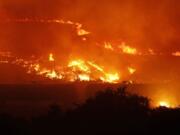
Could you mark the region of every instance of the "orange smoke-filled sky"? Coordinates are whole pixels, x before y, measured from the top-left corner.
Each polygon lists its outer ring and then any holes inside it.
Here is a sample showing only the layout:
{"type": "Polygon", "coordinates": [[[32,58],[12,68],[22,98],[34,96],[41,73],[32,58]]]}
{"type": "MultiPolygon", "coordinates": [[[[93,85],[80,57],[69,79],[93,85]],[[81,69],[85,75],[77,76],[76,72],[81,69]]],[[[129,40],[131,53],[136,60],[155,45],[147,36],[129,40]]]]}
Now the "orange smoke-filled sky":
{"type": "MultiPolygon", "coordinates": [[[[40,24],[32,25],[34,24],[19,24],[13,23],[7,24],[3,24],[3,19],[32,18],[62,18],[64,19],[82,23],[84,27],[93,33],[93,39],[98,41],[124,39],[141,49],[152,48],[158,51],[163,52],[161,51],[170,52],[180,50],[179,42],[180,16],[180,1],[176,0],[160,0],[156,1],[154,0],[150,1],[140,0],[103,0],[101,1],[93,0],[26,0],[0,0],[0,23],[1,21],[0,30],[0,47],[11,49],[18,52],[31,52],[49,49],[50,48],[55,48],[60,44],[71,44],[74,40],[70,38],[72,41],[68,41],[70,34],[65,29],[64,33],[64,26],[53,26],[49,24],[44,25],[40,24]],[[61,37],[66,34],[66,36],[61,37]]],[[[71,33],[71,28],[67,28],[68,29],[71,33]]]]}

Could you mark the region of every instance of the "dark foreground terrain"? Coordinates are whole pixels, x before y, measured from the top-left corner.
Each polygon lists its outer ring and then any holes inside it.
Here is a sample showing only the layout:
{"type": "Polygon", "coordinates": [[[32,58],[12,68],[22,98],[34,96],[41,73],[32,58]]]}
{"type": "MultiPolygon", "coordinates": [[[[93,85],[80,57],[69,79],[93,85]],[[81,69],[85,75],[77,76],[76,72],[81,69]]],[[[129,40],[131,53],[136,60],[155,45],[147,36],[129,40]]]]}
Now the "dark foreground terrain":
{"type": "MultiPolygon", "coordinates": [[[[97,92],[105,90],[109,88],[116,90],[122,84],[108,84],[93,82],[77,82],[73,83],[67,83],[45,84],[12,84],[0,85],[0,112],[7,113],[11,114],[12,116],[29,117],[35,116],[46,113],[48,110],[50,105],[55,104],[60,105],[63,111],[76,107],[76,104],[81,104],[85,102],[89,98],[95,96],[97,92]]],[[[159,85],[155,84],[131,84],[127,86],[127,92],[133,93],[147,97],[151,100],[155,100],[160,99],[162,94],[165,98],[168,97],[173,97],[173,99],[179,99],[180,95],[179,92],[175,92],[180,88],[175,88],[170,85],[170,86],[163,84],[159,85]]]]}
{"type": "Polygon", "coordinates": [[[80,105],[76,105],[76,107],[67,111],[62,110],[61,106],[54,104],[50,106],[48,111],[42,115],[41,115],[27,119],[18,117],[14,117],[5,113],[1,113],[0,118],[0,134],[5,135],[57,135],[55,134],[70,135],[74,134],[81,135],[98,135],[102,134],[117,135],[115,134],[130,135],[134,134],[141,135],[145,135],[176,134],[180,134],[179,126],[180,124],[180,108],[169,108],[161,107],[154,109],[150,108],[149,104],[149,100],[145,97],[139,96],[135,94],[131,94],[126,91],[126,86],[121,86],[115,90],[107,89],[106,90],[97,92],[96,96],[88,98],[84,103],[80,105]]]}

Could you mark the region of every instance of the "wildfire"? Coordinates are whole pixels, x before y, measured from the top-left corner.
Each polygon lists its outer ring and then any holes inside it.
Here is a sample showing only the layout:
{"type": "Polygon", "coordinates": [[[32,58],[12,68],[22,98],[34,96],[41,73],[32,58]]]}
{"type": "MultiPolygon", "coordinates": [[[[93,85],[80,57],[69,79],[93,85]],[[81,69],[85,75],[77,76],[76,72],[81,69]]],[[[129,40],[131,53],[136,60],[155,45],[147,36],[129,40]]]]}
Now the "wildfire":
{"type": "Polygon", "coordinates": [[[52,53],[50,53],[49,56],[49,61],[53,62],[54,61],[55,61],[54,57],[52,53]]]}
{"type": "Polygon", "coordinates": [[[88,35],[91,33],[86,30],[82,28],[82,24],[77,22],[75,22],[68,20],[66,21],[62,19],[39,19],[41,18],[37,19],[23,18],[25,19],[17,19],[13,20],[9,19],[5,21],[7,22],[11,22],[24,23],[53,23],[62,24],[71,25],[76,28],[77,34],[79,36],[83,36],[88,35]]]}
{"type": "Polygon", "coordinates": [[[160,107],[165,107],[169,108],[170,106],[170,104],[168,102],[164,101],[160,101],[159,104],[160,107]]]}
{"type": "Polygon", "coordinates": [[[161,98],[159,99],[161,100],[157,100],[156,105],[156,107],[160,107],[173,108],[178,106],[178,104],[176,98],[172,96],[168,95],[168,96],[161,98]]]}
{"type": "Polygon", "coordinates": [[[77,35],[79,36],[83,36],[91,34],[89,33],[91,32],[85,31],[87,30],[82,29],[82,24],[76,23],[77,35]]]}
{"type": "Polygon", "coordinates": [[[105,77],[100,77],[100,78],[103,82],[114,83],[118,82],[118,81],[120,78],[118,74],[118,73],[113,74],[107,73],[106,72],[105,77]]]}
{"type": "Polygon", "coordinates": [[[84,61],[79,59],[80,60],[74,60],[69,62],[68,67],[70,67],[74,70],[72,71],[77,71],[78,70],[88,72],[89,71],[89,67],[86,65],[84,61]]]}
{"type": "Polygon", "coordinates": [[[128,70],[130,74],[134,74],[136,71],[136,69],[131,67],[128,67],[128,70]]]}
{"type": "MultiPolygon", "coordinates": [[[[98,59],[99,55],[96,55],[97,61],[90,59],[86,59],[82,56],[78,58],[74,58],[65,62],[60,65],[56,65],[58,61],[53,53],[46,54],[41,60],[27,60],[13,56],[11,52],[0,52],[0,58],[1,56],[0,63],[3,64],[14,64],[22,67],[27,69],[27,73],[30,74],[32,73],[39,76],[53,80],[61,80],[70,82],[81,81],[96,81],[104,83],[117,83],[121,81],[121,72],[118,68],[111,64],[109,67],[105,66],[105,63],[99,63],[98,59]],[[113,70],[109,68],[110,67],[113,67],[113,70]]],[[[128,45],[125,41],[121,42],[114,42],[108,41],[104,42],[103,40],[102,44],[93,43],[102,49],[106,49],[112,52],[119,54],[126,54],[134,56],[135,55],[158,55],[164,53],[159,53],[159,54],[150,48],[145,52],[141,53],[138,49],[128,45]]],[[[83,41],[87,41],[88,35],[92,33],[84,29],[82,24],[77,22],[70,21],[70,20],[66,21],[61,19],[32,19],[24,18],[26,19],[12,20],[8,20],[8,22],[27,23],[52,23],[68,25],[72,27],[76,33],[75,34],[80,37],[83,41]]],[[[166,100],[161,100],[165,98],[158,98],[154,104],[154,106],[163,107],[172,107],[177,104],[170,99],[165,97],[166,100]]],[[[138,70],[134,67],[131,67],[129,62],[129,66],[125,67],[126,71],[129,75],[133,75],[138,70]]],[[[168,55],[173,56],[180,57],[180,50],[175,52],[172,52],[168,55]]],[[[127,83],[133,83],[131,80],[127,83]]]]}
{"type": "Polygon", "coordinates": [[[82,74],[78,75],[78,76],[81,82],[82,81],[90,81],[91,80],[89,75],[85,74],[82,74]]]}
{"type": "Polygon", "coordinates": [[[128,46],[123,42],[119,47],[122,51],[124,53],[132,55],[136,55],[138,53],[136,48],[131,48],[133,47],[128,46]]]}
{"type": "Polygon", "coordinates": [[[58,73],[54,70],[50,71],[48,71],[46,75],[46,77],[50,78],[51,79],[62,79],[62,76],[57,74],[58,73]]]}
{"type": "Polygon", "coordinates": [[[120,76],[119,72],[107,72],[103,66],[97,64],[92,61],[80,59],[75,59],[71,60],[66,64],[68,65],[62,65],[59,69],[59,65],[57,66],[55,65],[55,61],[54,54],[52,53],[50,53],[48,59],[46,60],[47,62],[48,64],[48,61],[52,62],[54,62],[50,64],[54,65],[49,67],[49,64],[46,65],[45,63],[42,63],[38,60],[25,60],[21,58],[18,58],[14,56],[11,57],[11,60],[12,58],[15,60],[12,60],[0,61],[2,65],[3,64],[12,64],[20,66],[27,69],[27,73],[29,74],[34,73],[37,75],[45,77],[51,79],[55,79],[69,81],[100,81],[110,83],[116,83],[120,81],[120,76]]]}
{"type": "Polygon", "coordinates": [[[30,65],[30,68],[33,68],[37,73],[40,69],[40,65],[38,64],[34,64],[30,65]]]}
{"type": "Polygon", "coordinates": [[[113,52],[114,49],[111,44],[112,43],[106,42],[104,44],[104,48],[107,49],[112,50],[113,52]]]}
{"type": "MultiPolygon", "coordinates": [[[[27,73],[35,73],[42,76],[46,77],[50,79],[57,79],[69,81],[74,81],[78,80],[83,81],[90,81],[99,80],[103,82],[114,83],[118,83],[121,79],[121,74],[118,68],[113,69],[113,73],[108,67],[104,67],[103,63],[99,64],[96,63],[92,60],[85,60],[84,61],[83,56],[78,59],[73,59],[69,61],[65,64],[64,63],[60,66],[55,64],[59,62],[57,61],[59,60],[55,59],[53,52],[49,54],[48,59],[42,60],[47,62],[48,64],[47,65],[43,63],[43,64],[39,61],[23,60],[25,59],[15,57],[9,52],[0,52],[0,56],[8,58],[14,58],[14,60],[0,59],[0,63],[4,63],[8,64],[9,63],[19,65],[23,67],[23,68],[27,68],[27,73]],[[53,65],[49,67],[49,64],[53,65]]],[[[71,28],[75,28],[77,36],[81,37],[83,41],[84,41],[88,40],[86,36],[90,34],[90,32],[84,29],[82,24],[77,22],[70,21],[70,20],[66,21],[61,19],[31,19],[27,18],[23,19],[7,20],[7,22],[28,23],[54,23],[68,25],[74,26],[71,28]]],[[[102,49],[107,49],[114,52],[132,55],[140,55],[141,53],[135,48],[131,47],[124,42],[122,42],[119,46],[119,43],[115,44],[113,44],[110,42],[104,42],[104,46],[100,46],[104,48],[102,49]]],[[[134,74],[136,71],[136,69],[132,67],[126,67],[130,75],[134,74]]],[[[156,55],[152,49],[149,49],[147,53],[142,53],[142,55],[148,54],[152,55],[156,55]]],[[[180,52],[176,52],[171,54],[174,56],[180,56],[180,52]]],[[[94,45],[98,45],[98,42],[97,44],[94,45]]]]}
{"type": "Polygon", "coordinates": [[[96,64],[92,62],[88,61],[88,64],[95,68],[97,70],[101,72],[104,72],[103,68],[96,64]]]}
{"type": "Polygon", "coordinates": [[[80,60],[75,60],[71,61],[68,65],[68,67],[71,67],[74,72],[80,71],[85,73],[83,74],[79,74],[78,77],[80,80],[86,81],[95,80],[97,80],[95,79],[100,80],[104,82],[114,83],[119,81],[120,79],[119,74],[117,73],[114,74],[110,73],[106,73],[102,67],[90,61],[85,62],[85,61],[78,59],[80,60]],[[94,69],[100,72],[101,75],[97,75],[93,72],[93,68],[94,69]],[[89,78],[91,77],[87,74],[95,74],[91,76],[96,76],[93,78],[89,78]]]}

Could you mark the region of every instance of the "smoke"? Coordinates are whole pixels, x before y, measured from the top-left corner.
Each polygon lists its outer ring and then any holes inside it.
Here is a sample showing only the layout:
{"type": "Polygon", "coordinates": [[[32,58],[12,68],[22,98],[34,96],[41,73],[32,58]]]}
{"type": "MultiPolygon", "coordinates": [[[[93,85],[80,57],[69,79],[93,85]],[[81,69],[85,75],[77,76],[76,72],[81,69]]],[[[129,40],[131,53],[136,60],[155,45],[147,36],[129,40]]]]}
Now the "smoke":
{"type": "MultiPolygon", "coordinates": [[[[52,0],[54,1],[46,0],[0,0],[0,11],[1,23],[3,19],[12,18],[61,18],[74,21],[80,22],[84,24],[93,34],[93,38],[98,41],[105,40],[111,40],[124,39],[131,43],[135,46],[141,49],[151,48],[155,48],[155,50],[162,51],[176,50],[180,49],[178,37],[179,33],[180,22],[180,13],[179,8],[180,2],[176,0],[143,1],[143,0],[138,1],[134,0],[114,0],[110,1],[106,0],[101,1],[91,0],[92,1],[84,0],[70,0],[66,1],[62,0],[52,0]]],[[[38,24],[34,25],[30,24],[1,24],[1,46],[3,46],[21,51],[40,50],[42,48],[52,46],[53,49],[58,44],[55,40],[59,40],[58,38],[62,36],[61,29],[59,26],[45,25],[38,24]],[[30,48],[26,47],[30,45],[30,48]],[[34,48],[36,49],[29,49],[34,48]]],[[[69,35],[64,35],[64,39],[69,35]]],[[[65,42],[69,39],[65,40],[60,42],[65,42]]]]}
{"type": "MultiPolygon", "coordinates": [[[[143,62],[146,60],[140,59],[139,61],[134,58],[129,59],[125,58],[120,58],[117,54],[107,53],[107,51],[101,50],[95,44],[100,44],[106,41],[125,41],[142,52],[151,48],[154,52],[169,53],[180,51],[179,28],[180,30],[180,1],[176,0],[160,0],[156,1],[154,0],[150,1],[138,0],[103,0],[99,1],[95,0],[0,0],[0,49],[11,51],[23,57],[34,55],[42,55],[52,52],[57,56],[64,58],[71,58],[72,54],[76,56],[84,56],[91,59],[100,61],[100,63],[104,63],[110,67],[112,65],[119,65],[116,67],[121,68],[123,64],[127,65],[132,62],[136,62],[136,67],[140,66],[141,74],[145,74],[150,71],[159,70],[153,73],[166,79],[166,73],[169,70],[160,71],[159,66],[163,69],[171,58],[163,58],[163,64],[159,65],[159,59],[154,61],[154,57],[147,62],[143,62]],[[75,27],[72,25],[66,25],[54,23],[41,23],[25,22],[27,23],[8,22],[7,20],[25,19],[23,18],[28,18],[34,20],[42,19],[46,20],[53,19],[59,19],[70,20],[74,22],[78,22],[83,24],[83,28],[91,32],[86,41],[82,41],[81,37],[77,36],[75,27]],[[143,67],[147,67],[148,64],[148,68],[144,69],[143,67]],[[110,63],[106,63],[107,60],[110,63]],[[119,61],[123,63],[122,65],[119,61]]],[[[169,76],[173,75],[169,71],[169,76]]],[[[179,64],[177,61],[175,65],[179,64]]],[[[173,73],[174,68],[171,69],[173,73]]],[[[153,77],[151,74],[149,78],[153,77]]]]}

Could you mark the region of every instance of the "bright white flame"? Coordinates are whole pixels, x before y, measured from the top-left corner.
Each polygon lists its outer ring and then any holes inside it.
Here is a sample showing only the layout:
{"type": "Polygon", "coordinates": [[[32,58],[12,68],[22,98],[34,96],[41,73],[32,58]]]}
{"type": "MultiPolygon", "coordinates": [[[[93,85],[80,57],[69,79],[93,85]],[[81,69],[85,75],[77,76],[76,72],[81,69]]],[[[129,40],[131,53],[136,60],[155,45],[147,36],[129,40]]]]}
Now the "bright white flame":
{"type": "Polygon", "coordinates": [[[82,81],[90,81],[90,79],[89,75],[85,74],[82,74],[78,75],[78,76],[81,82],[82,81]]]}
{"type": "Polygon", "coordinates": [[[50,53],[49,56],[49,61],[53,62],[54,61],[55,61],[54,57],[52,53],[50,53]]]}
{"type": "Polygon", "coordinates": [[[159,104],[160,107],[165,107],[169,108],[170,106],[170,104],[166,101],[160,101],[159,104]]]}

